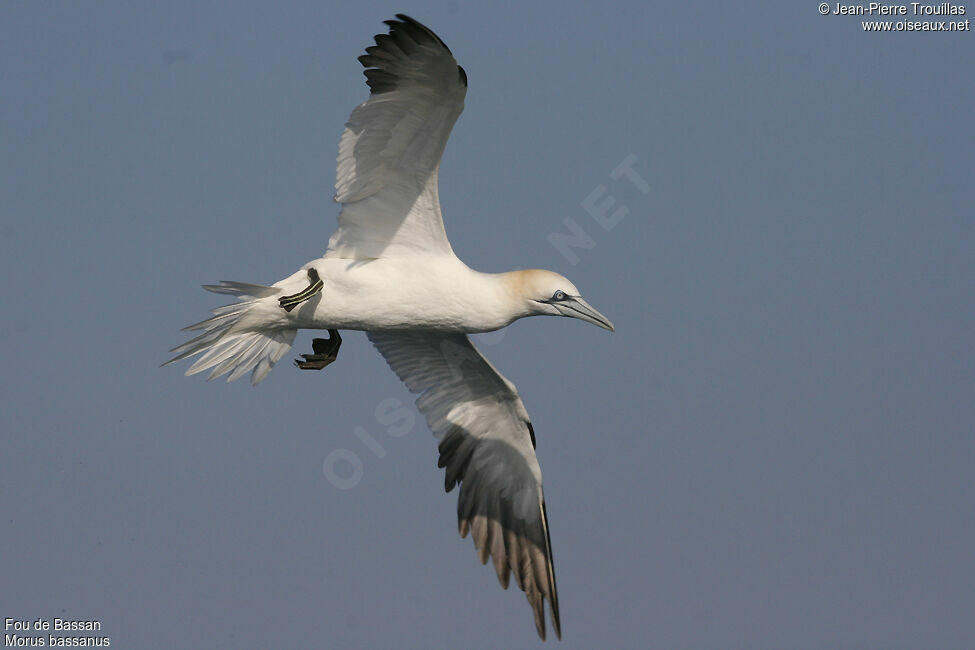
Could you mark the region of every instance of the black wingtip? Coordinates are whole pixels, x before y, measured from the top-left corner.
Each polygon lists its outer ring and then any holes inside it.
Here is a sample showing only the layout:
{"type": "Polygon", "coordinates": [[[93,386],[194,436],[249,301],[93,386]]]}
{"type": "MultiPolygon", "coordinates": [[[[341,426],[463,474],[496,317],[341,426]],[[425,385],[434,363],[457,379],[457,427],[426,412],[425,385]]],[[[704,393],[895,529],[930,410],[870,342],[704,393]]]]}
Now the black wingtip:
{"type": "MultiPolygon", "coordinates": [[[[366,53],[357,58],[366,69],[364,73],[372,94],[379,94],[395,90],[399,80],[397,76],[386,69],[386,62],[391,58],[410,57],[416,54],[419,48],[425,46],[439,46],[448,54],[452,54],[448,46],[431,30],[406,14],[396,14],[396,19],[383,21],[389,28],[388,33],[375,35],[375,46],[366,47],[366,53]]],[[[462,67],[458,66],[458,80],[467,88],[467,76],[462,67]]]]}
{"type": "MultiPolygon", "coordinates": [[[[449,48],[439,36],[434,32],[423,24],[409,16],[405,14],[399,13],[394,16],[404,23],[411,25],[421,30],[434,39],[448,52],[452,54],[449,48]]],[[[390,24],[393,21],[385,21],[386,24],[390,24]]]]}

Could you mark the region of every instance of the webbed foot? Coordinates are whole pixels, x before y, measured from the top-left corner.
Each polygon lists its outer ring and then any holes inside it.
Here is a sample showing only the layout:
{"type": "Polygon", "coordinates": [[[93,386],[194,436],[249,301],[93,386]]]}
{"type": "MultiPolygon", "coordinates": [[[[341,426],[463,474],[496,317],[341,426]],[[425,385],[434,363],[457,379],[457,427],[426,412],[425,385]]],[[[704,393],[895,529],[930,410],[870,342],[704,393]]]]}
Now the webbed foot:
{"type": "Polygon", "coordinates": [[[313,354],[302,354],[304,361],[296,358],[294,362],[298,368],[305,369],[321,370],[336,360],[337,356],[342,340],[337,330],[329,329],[329,339],[314,338],[312,344],[313,350],[313,354]]]}

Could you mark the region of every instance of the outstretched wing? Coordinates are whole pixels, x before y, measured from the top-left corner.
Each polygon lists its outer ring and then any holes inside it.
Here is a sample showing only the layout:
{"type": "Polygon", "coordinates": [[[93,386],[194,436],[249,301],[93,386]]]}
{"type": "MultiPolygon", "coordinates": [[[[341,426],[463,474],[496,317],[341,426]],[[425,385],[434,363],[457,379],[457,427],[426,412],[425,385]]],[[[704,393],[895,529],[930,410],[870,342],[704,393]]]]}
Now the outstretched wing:
{"type": "Polygon", "coordinates": [[[512,573],[533,608],[538,636],[545,638],[544,600],[549,599],[553,627],[560,638],[559,608],[540,470],[534,451],[535,439],[530,420],[514,386],[480,354],[465,335],[439,332],[383,332],[367,332],[369,338],[411,392],[419,394],[417,405],[439,441],[439,466],[445,468],[445,487],[448,492],[459,483],[458,518],[461,537],[470,532],[482,564],[491,556],[501,586],[507,588],[512,573]]]}
{"type": "Polygon", "coordinates": [[[326,257],[359,259],[452,253],[442,222],[437,186],[438,166],[452,127],[463,109],[468,79],[445,44],[429,29],[406,15],[397,14],[398,20],[386,21],[390,33],[375,36],[376,45],[367,48],[360,60],[371,91],[370,99],[353,110],[339,143],[335,200],[343,205],[337,230],[331,237],[326,257]]]}

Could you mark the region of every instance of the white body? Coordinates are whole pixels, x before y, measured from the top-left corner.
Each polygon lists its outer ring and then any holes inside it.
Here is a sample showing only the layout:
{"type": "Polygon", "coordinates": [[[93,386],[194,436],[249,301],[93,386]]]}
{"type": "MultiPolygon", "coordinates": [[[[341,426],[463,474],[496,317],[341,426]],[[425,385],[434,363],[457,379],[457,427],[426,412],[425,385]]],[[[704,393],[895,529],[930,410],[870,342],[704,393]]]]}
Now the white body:
{"type": "Polygon", "coordinates": [[[326,257],[312,261],[290,277],[274,285],[287,294],[297,293],[308,285],[307,268],[313,267],[325,284],[321,293],[289,312],[280,309],[274,297],[267,298],[271,318],[278,319],[282,328],[344,329],[351,330],[432,329],[455,332],[474,333],[496,330],[529,313],[512,294],[508,274],[486,274],[471,269],[453,255],[422,258],[383,258],[368,260],[352,260],[326,257]]]}

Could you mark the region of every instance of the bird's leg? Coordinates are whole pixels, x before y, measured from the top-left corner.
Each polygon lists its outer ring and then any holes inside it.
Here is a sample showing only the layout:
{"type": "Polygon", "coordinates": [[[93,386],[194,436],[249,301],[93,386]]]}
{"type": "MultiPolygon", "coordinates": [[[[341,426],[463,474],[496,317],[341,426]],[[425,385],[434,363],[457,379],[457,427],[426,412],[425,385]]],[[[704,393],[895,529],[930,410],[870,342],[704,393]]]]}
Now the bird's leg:
{"type": "Polygon", "coordinates": [[[320,370],[336,360],[337,356],[342,340],[337,330],[329,329],[329,339],[314,338],[312,344],[314,354],[302,354],[304,361],[297,359],[294,362],[298,368],[320,370]]]}
{"type": "MultiPolygon", "coordinates": [[[[317,338],[313,340],[313,354],[301,354],[305,360],[295,359],[295,365],[302,369],[311,369],[320,370],[336,360],[338,351],[342,341],[338,331],[333,329],[329,329],[329,339],[323,339],[317,338]]],[[[310,285],[300,293],[279,297],[279,304],[285,311],[289,312],[305,301],[309,300],[322,291],[324,284],[315,268],[308,268],[307,272],[310,285]]]]}
{"type": "Polygon", "coordinates": [[[279,297],[279,305],[288,313],[302,303],[310,299],[322,291],[324,284],[320,278],[318,272],[313,268],[308,268],[307,272],[310,284],[307,288],[300,292],[295,294],[279,297]]]}

